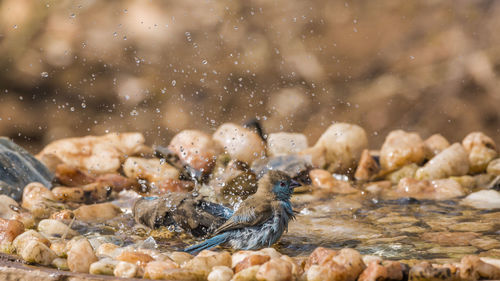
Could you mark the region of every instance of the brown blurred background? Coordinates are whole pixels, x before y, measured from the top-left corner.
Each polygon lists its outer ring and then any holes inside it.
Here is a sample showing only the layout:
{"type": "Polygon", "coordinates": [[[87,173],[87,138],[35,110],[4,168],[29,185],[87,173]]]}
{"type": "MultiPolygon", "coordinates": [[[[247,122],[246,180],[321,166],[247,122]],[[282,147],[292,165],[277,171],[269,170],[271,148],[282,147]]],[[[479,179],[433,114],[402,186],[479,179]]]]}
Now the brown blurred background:
{"type": "Polygon", "coordinates": [[[186,128],[197,128],[210,132],[226,121],[241,123],[253,117],[259,118],[267,132],[284,131],[305,132],[311,144],[334,121],[345,121],[361,125],[368,131],[373,149],[380,145],[388,131],[399,128],[418,131],[424,138],[438,131],[452,141],[459,140],[470,131],[481,130],[500,142],[500,1],[392,1],[313,1],[291,0],[212,1],[206,0],[158,1],[131,0],[127,1],[65,1],[1,0],[0,5],[0,135],[10,136],[33,152],[54,139],[115,131],[143,131],[149,143],[167,143],[176,132],[186,128]]]}

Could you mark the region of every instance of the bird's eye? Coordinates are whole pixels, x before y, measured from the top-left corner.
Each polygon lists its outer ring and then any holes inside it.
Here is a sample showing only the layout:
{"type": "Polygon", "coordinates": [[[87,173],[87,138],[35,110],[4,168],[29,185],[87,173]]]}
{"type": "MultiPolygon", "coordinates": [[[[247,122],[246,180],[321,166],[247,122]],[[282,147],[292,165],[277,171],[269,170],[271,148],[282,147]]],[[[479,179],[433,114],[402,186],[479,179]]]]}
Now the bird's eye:
{"type": "Polygon", "coordinates": [[[286,183],[282,181],[281,183],[280,181],[280,185],[281,187],[285,187],[286,185],[286,183]]]}

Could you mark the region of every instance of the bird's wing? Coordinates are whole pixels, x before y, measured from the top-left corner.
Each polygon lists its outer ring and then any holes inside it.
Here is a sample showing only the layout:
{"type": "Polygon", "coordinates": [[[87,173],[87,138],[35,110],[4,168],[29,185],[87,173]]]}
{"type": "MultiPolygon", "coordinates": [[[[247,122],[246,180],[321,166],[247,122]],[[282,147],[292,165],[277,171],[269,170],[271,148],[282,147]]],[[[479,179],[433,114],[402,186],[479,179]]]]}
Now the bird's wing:
{"type": "Polygon", "coordinates": [[[261,224],[270,218],[273,214],[273,209],[271,203],[266,200],[253,200],[257,198],[248,198],[233,215],[230,219],[217,229],[214,234],[218,234],[226,231],[245,227],[258,225],[261,224]]]}

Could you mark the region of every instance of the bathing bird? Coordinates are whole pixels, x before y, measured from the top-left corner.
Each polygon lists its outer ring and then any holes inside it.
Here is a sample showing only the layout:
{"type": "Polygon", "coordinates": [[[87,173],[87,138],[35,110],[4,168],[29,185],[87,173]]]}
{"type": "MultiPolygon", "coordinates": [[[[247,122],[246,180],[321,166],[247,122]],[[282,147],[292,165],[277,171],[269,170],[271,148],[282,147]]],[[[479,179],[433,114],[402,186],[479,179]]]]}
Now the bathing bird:
{"type": "Polygon", "coordinates": [[[288,226],[289,220],[294,219],[294,212],[290,201],[294,188],[301,185],[285,173],[277,170],[271,170],[262,177],[259,181],[256,193],[252,195],[242,202],[239,207],[225,223],[215,230],[213,237],[199,244],[191,246],[184,250],[189,253],[195,254],[205,249],[210,249],[218,245],[229,246],[235,249],[253,250],[271,246],[279,239],[288,226]]]}

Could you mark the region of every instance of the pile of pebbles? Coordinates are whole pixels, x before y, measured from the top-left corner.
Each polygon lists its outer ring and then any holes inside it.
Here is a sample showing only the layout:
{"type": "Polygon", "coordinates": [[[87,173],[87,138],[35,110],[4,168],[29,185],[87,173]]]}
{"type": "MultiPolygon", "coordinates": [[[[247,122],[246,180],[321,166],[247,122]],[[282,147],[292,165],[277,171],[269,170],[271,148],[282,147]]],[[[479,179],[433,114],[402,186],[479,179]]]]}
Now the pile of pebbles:
{"type": "MultiPolygon", "coordinates": [[[[408,198],[431,200],[460,199],[460,204],[479,209],[500,209],[500,162],[495,142],[481,132],[470,133],[459,143],[451,143],[440,134],[423,139],[416,133],[399,130],[390,132],[380,150],[369,150],[367,136],[363,128],[353,124],[337,123],[328,128],[313,146],[309,146],[305,135],[293,133],[275,133],[263,136],[248,128],[228,123],[219,127],[213,135],[194,130],[185,130],[176,135],[167,147],[148,147],[141,133],[113,133],[102,136],[91,136],[58,140],[45,147],[36,157],[43,167],[44,182],[32,182],[23,187],[10,186],[8,181],[2,181],[10,194],[0,196],[0,252],[20,256],[25,262],[81,273],[112,275],[119,277],[178,280],[459,280],[500,279],[500,258],[466,255],[459,262],[440,264],[422,261],[410,264],[362,254],[352,248],[332,249],[318,247],[308,256],[290,257],[270,248],[253,251],[203,251],[196,256],[180,251],[160,251],[148,235],[125,244],[123,239],[96,230],[102,223],[115,221],[116,228],[137,228],[130,221],[133,201],[140,196],[168,196],[182,193],[203,195],[205,200],[233,207],[256,190],[256,182],[268,169],[280,169],[304,183],[301,193],[353,194],[383,198],[408,198]],[[13,190],[23,195],[19,203],[10,196],[13,190]]],[[[18,168],[3,160],[5,174],[14,175],[18,168]]],[[[166,231],[165,240],[170,235],[190,236],[188,232],[166,231]]],[[[30,158],[32,166],[37,167],[39,163],[30,158]]]]}

